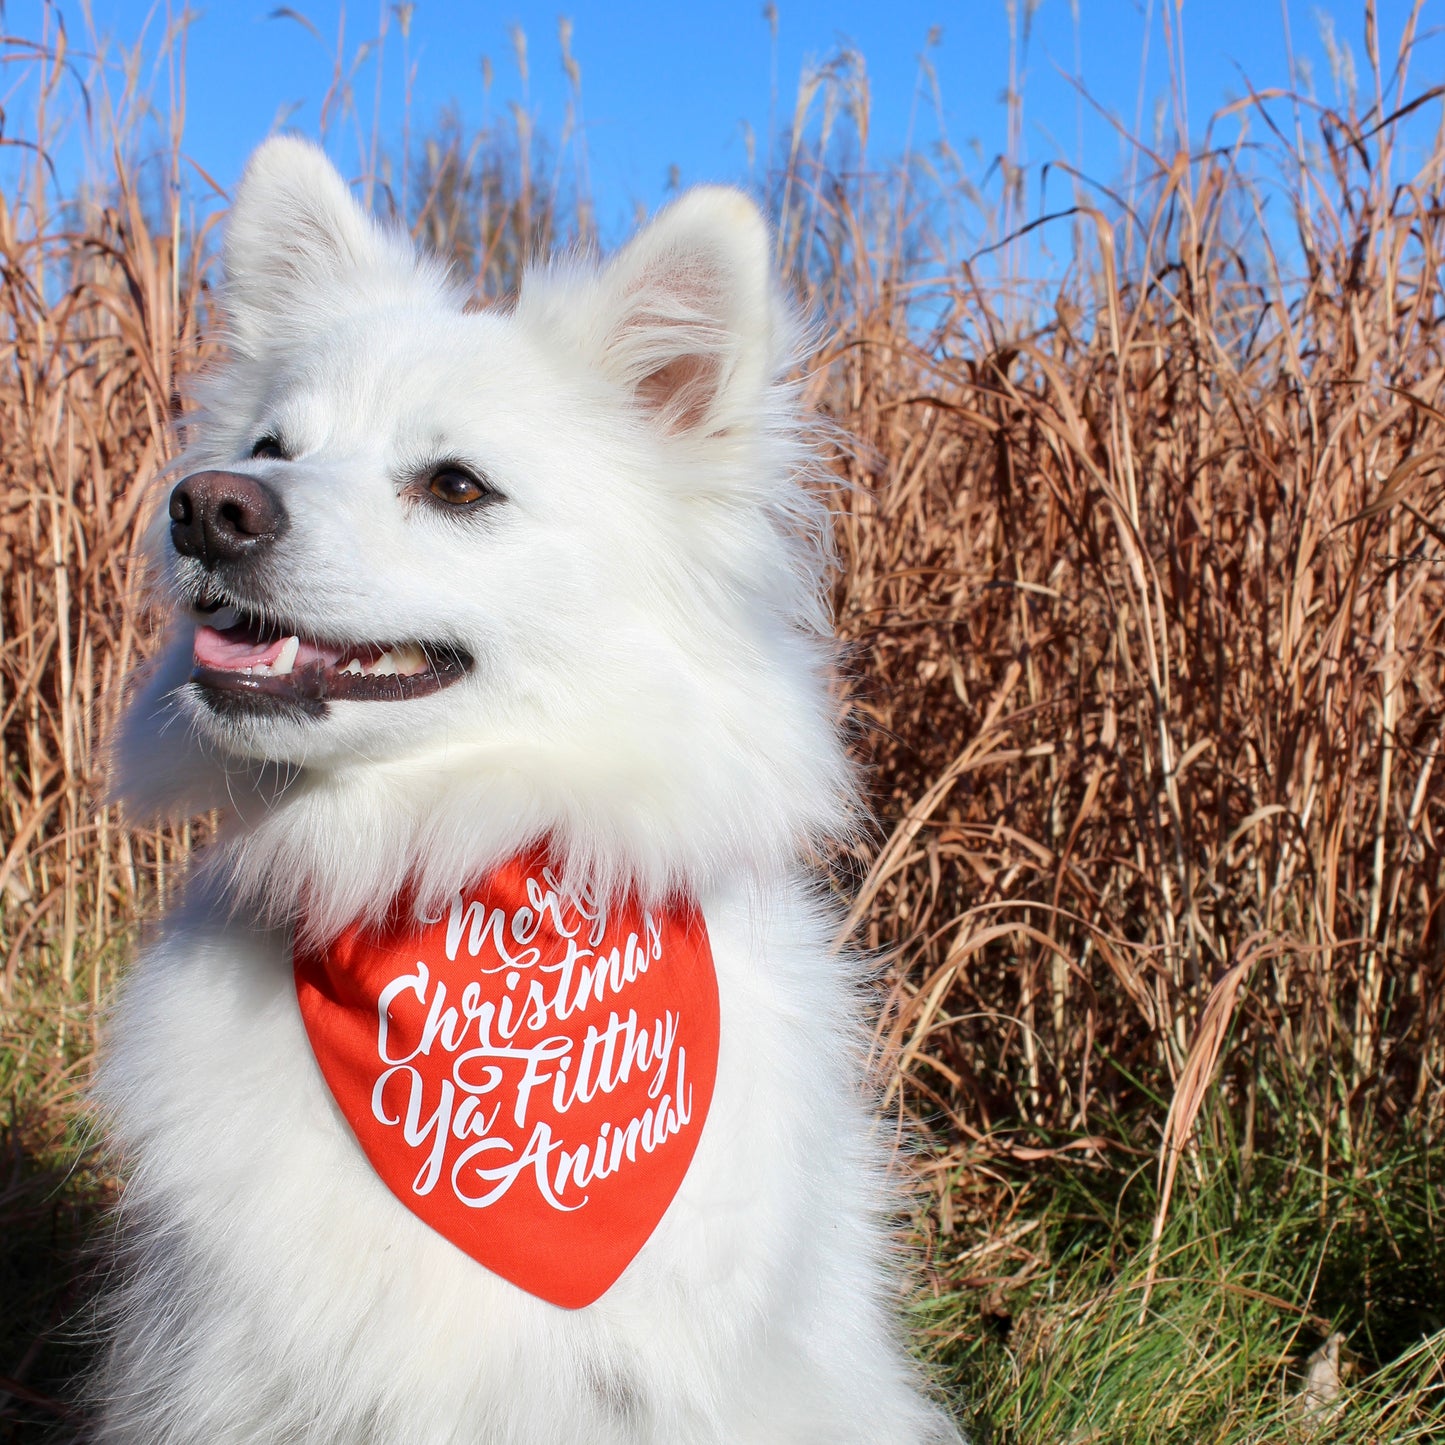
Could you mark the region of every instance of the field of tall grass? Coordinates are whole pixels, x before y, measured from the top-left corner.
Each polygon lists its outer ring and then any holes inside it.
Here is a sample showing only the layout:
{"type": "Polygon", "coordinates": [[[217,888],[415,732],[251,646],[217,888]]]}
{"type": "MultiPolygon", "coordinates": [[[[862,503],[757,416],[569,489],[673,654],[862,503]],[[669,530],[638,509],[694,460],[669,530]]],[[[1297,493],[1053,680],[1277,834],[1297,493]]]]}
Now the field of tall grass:
{"type": "MultiPolygon", "coordinates": [[[[910,1309],[924,1351],[980,1442],[1445,1441],[1445,277],[1445,88],[1411,70],[1421,6],[1388,38],[1367,3],[1358,97],[1334,107],[1284,90],[1255,92],[1206,135],[1164,149],[1136,138],[1137,180],[1124,194],[1076,184],[1071,203],[1047,220],[1024,213],[1025,180],[1004,161],[986,217],[959,157],[863,165],[869,95],[847,58],[806,81],[763,198],[778,221],[778,255],[821,322],[807,382],[817,406],[854,442],[838,453],[836,614],[852,660],[850,706],[879,824],[868,849],[833,860],[858,936],[886,960],[876,1058],[889,1112],[918,1145],[915,1235],[923,1269],[910,1309]]],[[[211,230],[181,206],[184,133],[176,110],[159,160],[136,161],[130,90],[51,32],[4,40],[7,61],[40,77],[32,116],[6,116],[11,165],[0,220],[0,1440],[70,1438],[80,1427],[66,1393],[83,1360],[96,1211],[120,1186],[97,1166],[81,1105],[103,999],[209,826],[137,831],[102,801],[106,736],[153,635],[133,591],[133,541],[210,343],[211,230]],[[104,184],[67,189],[46,161],[57,116],[85,111],[104,184]]],[[[478,136],[445,115],[406,155],[381,141],[374,197],[475,277],[483,300],[504,297],[530,247],[591,234],[590,199],[540,164],[525,116],[478,136]]]]}

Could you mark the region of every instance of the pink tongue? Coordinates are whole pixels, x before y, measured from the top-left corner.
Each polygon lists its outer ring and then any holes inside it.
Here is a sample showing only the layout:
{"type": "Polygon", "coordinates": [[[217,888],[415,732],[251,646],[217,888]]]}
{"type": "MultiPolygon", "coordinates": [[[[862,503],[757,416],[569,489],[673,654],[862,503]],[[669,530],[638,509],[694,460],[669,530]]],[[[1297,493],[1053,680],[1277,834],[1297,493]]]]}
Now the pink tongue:
{"type": "MultiPolygon", "coordinates": [[[[193,659],[195,665],[223,671],[234,671],[273,666],[289,640],[286,636],[264,641],[256,639],[243,624],[222,631],[202,624],[197,629],[194,642],[193,659]]],[[[338,650],[299,639],[299,646],[292,670],[299,670],[308,663],[319,661],[326,666],[337,666],[343,661],[338,650]]]]}

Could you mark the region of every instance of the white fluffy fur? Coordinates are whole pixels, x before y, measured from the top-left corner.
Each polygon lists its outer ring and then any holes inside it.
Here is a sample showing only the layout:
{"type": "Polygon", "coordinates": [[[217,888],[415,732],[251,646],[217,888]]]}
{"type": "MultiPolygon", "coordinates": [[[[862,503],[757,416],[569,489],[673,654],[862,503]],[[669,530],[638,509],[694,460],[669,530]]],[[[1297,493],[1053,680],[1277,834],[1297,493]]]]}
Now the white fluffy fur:
{"type": "MultiPolygon", "coordinates": [[[[766,227],[740,194],[700,189],[679,200],[605,267],[575,259],[529,273],[512,312],[467,313],[440,271],[362,213],[320,151],[280,138],[256,152],[237,197],[224,250],[229,357],[206,382],[177,475],[214,467],[265,477],[291,516],[266,583],[275,613],[322,636],[413,636],[467,647],[478,663],[464,683],[408,703],[335,703],[321,720],[221,723],[187,684],[194,621],[178,616],[171,645],[133,705],[121,750],[122,788],[139,812],[174,815],[228,802],[227,827],[181,907],[135,967],[116,1010],[98,1091],[129,1176],[123,1211],[131,1262],[113,1308],[114,1345],[99,1384],[102,1442],[261,1442],[699,1445],[907,1445],[956,1437],[921,1391],[894,1329],[898,1270],[888,1248],[886,1159],[862,1091],[856,980],[828,946],[835,923],[798,861],[853,823],[854,785],[837,734],[825,613],[827,518],[804,484],[811,465],[792,391],[778,381],[796,332],[770,277],[766,227]],[[397,1203],[361,1156],[316,1071],[294,1003],[289,939],[301,893],[322,930],[379,910],[404,886],[441,896],[540,834],[552,835],[576,876],[657,896],[685,889],[703,905],[722,995],[722,1048],[714,1100],[691,1171],[659,1229],[603,1299],[575,1313],[539,1302],[476,1265],[397,1203]],[[467,458],[507,496],[476,519],[403,504],[397,476],[443,456],[467,458]],[[282,434],[294,460],[247,461],[257,436],[282,434]]],[[[153,544],[156,586],[178,592],[186,564],[171,554],[161,520],[153,544]]]]}

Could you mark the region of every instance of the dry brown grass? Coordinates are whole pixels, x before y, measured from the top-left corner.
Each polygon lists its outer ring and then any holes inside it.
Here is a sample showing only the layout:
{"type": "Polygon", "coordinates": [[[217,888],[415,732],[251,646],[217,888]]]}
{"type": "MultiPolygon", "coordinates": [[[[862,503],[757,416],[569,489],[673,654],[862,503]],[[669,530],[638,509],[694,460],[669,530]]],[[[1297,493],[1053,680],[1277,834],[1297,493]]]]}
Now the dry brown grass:
{"type": "Polygon", "coordinates": [[[123,176],[112,199],[79,212],[55,210],[44,165],[38,165],[22,193],[0,199],[0,471],[4,487],[0,516],[0,818],[0,1046],[19,1077],[69,1056],[68,1038],[90,1039],[90,1005],[101,996],[142,897],[161,893],[188,850],[187,837],[129,831],[109,808],[99,808],[105,744],[122,698],[122,680],[146,654],[147,628],[134,603],[132,546],[148,480],[168,455],[179,359],[195,354],[199,275],[177,264],[177,237],[155,228],[123,176]]]}
{"type": "MultiPolygon", "coordinates": [[[[1076,206],[1071,267],[1045,291],[954,255],[912,262],[869,181],[821,180],[798,149],[781,193],[784,254],[799,261],[831,328],[814,391],[856,445],[838,501],[840,628],[854,646],[860,741],[872,764],[880,846],[853,863],[862,882],[853,916],[866,942],[890,957],[890,1005],[879,1040],[898,1065],[889,1097],[929,1127],[940,1224],[996,1208],[995,1179],[1061,1150],[1081,1162],[1157,1156],[1160,1225],[1178,1178],[1196,1172],[1200,1127],[1245,1156],[1265,1145],[1322,1171],[1360,1169],[1379,1131],[1439,1129],[1445,1061],[1445,763],[1445,287],[1445,141],[1402,155],[1409,35],[1394,74],[1374,61],[1374,97],[1365,113],[1313,112],[1297,136],[1277,132],[1262,101],[1250,121],[1266,148],[1152,156],[1132,212],[1076,206]]],[[[167,456],[180,376],[205,352],[204,248],[175,211],[148,215],[123,160],[107,197],[59,205],[43,163],[0,201],[0,1062],[13,1125],[64,1108],[88,1064],[96,1012],[141,911],[162,897],[192,846],[190,832],[135,833],[99,802],[106,734],[149,633],[132,602],[132,549],[145,483],[167,456]]],[[[556,195],[512,197],[490,171],[496,226],[466,241],[493,287],[535,207],[565,233],[556,195]]],[[[456,238],[439,196],[471,194],[446,167],[467,152],[460,133],[419,168],[418,231],[456,238]]],[[[67,83],[52,52],[45,95],[52,104],[67,83]]]]}
{"type": "MultiPolygon", "coordinates": [[[[1071,1136],[1151,1136],[1170,1180],[1209,1083],[1222,1070],[1243,1137],[1320,1155],[1382,1125],[1440,1123],[1445,972],[1439,752],[1445,717],[1445,307],[1441,145],[1401,166],[1399,125],[1380,117],[1412,102],[1403,80],[1366,115],[1320,112],[1309,143],[1284,144],[1255,110],[1253,127],[1278,143],[1274,172],[1241,172],[1243,149],[1157,156],[1148,212],[1114,221],[1082,201],[1075,211],[1073,267],[1032,326],[1005,321],[1003,287],[979,282],[959,257],[932,291],[946,320],[920,335],[918,295],[853,269],[823,395],[860,447],[840,504],[845,558],[837,615],[857,649],[860,699],[886,833],[853,911],[871,946],[899,951],[890,1039],[908,1082],[962,1158],[1071,1136]],[[1271,181],[1295,202],[1289,234],[1265,222],[1259,197],[1271,181]]],[[[846,196],[832,202],[839,257],[868,253],[846,196]]]]}

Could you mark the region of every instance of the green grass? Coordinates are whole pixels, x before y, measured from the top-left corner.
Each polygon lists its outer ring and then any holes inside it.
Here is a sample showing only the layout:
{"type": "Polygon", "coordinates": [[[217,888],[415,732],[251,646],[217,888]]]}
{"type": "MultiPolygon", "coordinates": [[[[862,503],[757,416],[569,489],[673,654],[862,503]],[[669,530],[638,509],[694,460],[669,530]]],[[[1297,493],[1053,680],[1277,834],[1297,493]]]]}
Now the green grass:
{"type": "Polygon", "coordinates": [[[38,968],[36,986],[20,989],[0,1017],[0,1445],[74,1439],[74,1388],[94,1349],[87,1327],[92,1260],[100,1264],[101,1214],[114,1186],[102,1171],[80,1100],[93,1056],[94,1012],[85,984],[73,984],[67,1000],[45,968],[38,968]]]}
{"type": "Polygon", "coordinates": [[[91,1156],[73,1120],[12,1115],[0,1128],[0,1308],[0,1441],[7,1445],[70,1435],[70,1399],[93,1350],[87,1329],[87,1251],[98,1227],[106,1187],[91,1166],[91,1156]]]}
{"type": "MultiPolygon", "coordinates": [[[[1368,1168],[1336,1157],[1328,1173],[1300,1157],[1246,1156],[1231,1139],[1217,1101],[1201,1123],[1198,1151],[1183,1162],[1146,1304],[1151,1229],[1158,1202],[1154,1162],[1147,1150],[1119,1150],[1085,1162],[1020,1165],[1012,1178],[963,1170],[949,1185],[957,1209],[973,1198],[987,1207],[947,1228],[927,1220],[932,1270],[944,1289],[913,1312],[925,1352],[977,1445],[1254,1445],[1258,1442],[1335,1442],[1356,1445],[1445,1439],[1445,1148],[1406,1129],[1357,1148],[1368,1168]],[[1328,1418],[1305,1419],[1299,1399],[1307,1358],[1336,1330],[1345,1336],[1342,1394],[1328,1418]]],[[[99,1237],[111,1183],[101,1172],[75,1095],[86,1065],[86,1029],[72,1020],[62,1049],[55,1016],[41,1012],[25,1053],[0,1048],[7,1111],[0,1130],[0,1373],[20,1376],[25,1394],[0,1398],[0,1442],[9,1445],[74,1438],[67,1403],[89,1358],[87,1250],[99,1237]]]]}
{"type": "Polygon", "coordinates": [[[1175,1200],[1161,1238],[1154,1287],[1147,1290],[1151,1229],[1157,1201],[1153,1168],[1050,1166],[1019,1183],[1003,1228],[996,1217],[975,1241],[961,1228],[934,1247],[937,1274],[968,1283],[919,1307],[917,1319],[937,1368],[959,1400],[976,1445],[1104,1445],[1247,1445],[1268,1441],[1370,1442],[1445,1441],[1445,1240],[1439,1228],[1445,1203],[1445,1151],[1429,1141],[1400,1138],[1380,1146],[1373,1166],[1342,1181],[1291,1161],[1255,1157],[1245,1164],[1232,1149],[1207,1149],[1186,1164],[1193,1181],[1175,1200]],[[1344,1337],[1341,1395],[1327,1418],[1305,1419],[1299,1398],[1308,1357],[1337,1329],[1344,1337]]]}

